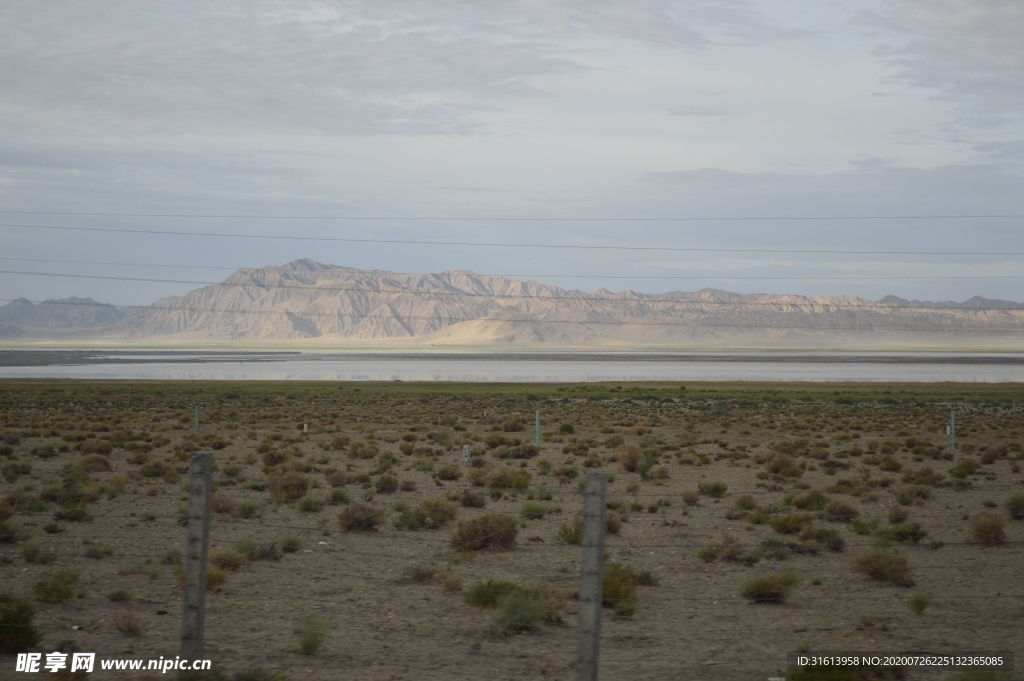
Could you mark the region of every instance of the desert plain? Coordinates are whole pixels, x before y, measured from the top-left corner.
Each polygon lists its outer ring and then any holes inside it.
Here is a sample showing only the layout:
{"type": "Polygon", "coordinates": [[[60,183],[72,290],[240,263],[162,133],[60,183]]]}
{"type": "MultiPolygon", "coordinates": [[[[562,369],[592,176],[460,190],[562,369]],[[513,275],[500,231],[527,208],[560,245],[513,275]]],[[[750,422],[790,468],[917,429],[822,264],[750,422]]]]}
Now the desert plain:
{"type": "MultiPolygon", "coordinates": [[[[600,670],[603,679],[1020,679],[1020,673],[920,668],[799,671],[787,669],[787,653],[802,651],[1016,653],[1018,670],[1024,661],[1024,388],[1015,384],[832,384],[686,383],[516,384],[8,381],[0,391],[0,605],[29,604],[37,652],[84,650],[105,659],[153,659],[179,655],[184,591],[182,584],[190,461],[195,452],[213,452],[215,465],[204,651],[216,669],[197,678],[262,681],[277,679],[574,679],[582,548],[578,542],[586,473],[607,474],[606,598],[601,631],[600,670]],[[956,410],[956,448],[945,428],[956,410]]],[[[168,679],[155,672],[100,671],[83,678],[168,679]]],[[[14,672],[14,655],[0,655],[0,679],[42,676],[14,672]]],[[[46,678],[77,678],[69,673],[45,673],[46,678]]]]}

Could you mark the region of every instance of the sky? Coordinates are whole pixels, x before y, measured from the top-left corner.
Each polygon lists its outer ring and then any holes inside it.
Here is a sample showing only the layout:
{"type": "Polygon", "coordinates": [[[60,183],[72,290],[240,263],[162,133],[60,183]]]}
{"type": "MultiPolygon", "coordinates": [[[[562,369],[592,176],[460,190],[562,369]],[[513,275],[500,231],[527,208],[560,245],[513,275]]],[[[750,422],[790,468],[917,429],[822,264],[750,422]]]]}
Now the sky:
{"type": "Polygon", "coordinates": [[[7,0],[0,4],[0,299],[81,296],[121,305],[140,305],[223,279],[235,268],[280,265],[300,257],[357,268],[423,273],[463,269],[585,290],[692,291],[707,287],[735,291],[962,301],[975,295],[1024,301],[1024,216],[1024,204],[1024,4],[1016,0],[479,0],[295,1],[7,0]]]}

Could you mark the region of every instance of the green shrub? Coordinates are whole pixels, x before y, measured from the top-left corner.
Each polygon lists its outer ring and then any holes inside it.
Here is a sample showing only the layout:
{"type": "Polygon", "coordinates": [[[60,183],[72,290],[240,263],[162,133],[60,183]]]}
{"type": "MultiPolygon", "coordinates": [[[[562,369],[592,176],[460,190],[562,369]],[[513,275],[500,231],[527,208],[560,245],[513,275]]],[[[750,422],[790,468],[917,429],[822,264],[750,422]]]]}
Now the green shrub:
{"type": "Polygon", "coordinates": [[[854,570],[868,576],[873,579],[906,587],[913,586],[915,582],[907,559],[895,551],[882,547],[872,547],[864,550],[857,558],[854,563],[854,570]]]}
{"type": "Polygon", "coordinates": [[[467,604],[483,608],[493,608],[497,606],[497,602],[502,596],[521,592],[523,588],[513,582],[498,580],[486,580],[475,584],[465,591],[464,599],[467,604]]]}
{"type": "Polygon", "coordinates": [[[403,507],[399,516],[394,522],[394,528],[399,529],[416,530],[426,527],[430,529],[438,529],[455,518],[457,509],[453,503],[445,500],[437,500],[425,499],[420,502],[420,506],[415,508],[403,507]]]}
{"type": "Polygon", "coordinates": [[[262,560],[275,561],[280,560],[282,553],[275,542],[265,543],[261,543],[253,539],[245,539],[233,543],[233,550],[245,557],[246,560],[253,561],[262,560]]]}
{"type": "Polygon", "coordinates": [[[890,541],[918,543],[919,541],[927,536],[928,532],[920,526],[917,522],[903,524],[893,525],[876,530],[876,535],[890,541]]]}
{"type": "Polygon", "coordinates": [[[496,602],[496,607],[498,611],[496,619],[498,623],[510,629],[520,631],[530,629],[539,621],[553,617],[556,611],[556,606],[549,598],[542,594],[518,592],[501,595],[496,602]]]}
{"type": "Polygon", "coordinates": [[[261,507],[259,503],[252,500],[247,500],[240,503],[231,511],[231,515],[233,518],[244,519],[249,519],[259,517],[261,514],[261,507]]]}
{"type": "Polygon", "coordinates": [[[769,518],[768,524],[776,531],[781,534],[797,534],[810,524],[810,520],[802,516],[792,515],[769,518]]]}
{"type": "Polygon", "coordinates": [[[538,519],[542,518],[546,515],[559,512],[561,510],[554,506],[534,501],[525,501],[520,512],[526,519],[538,519]]]}
{"type": "Polygon", "coordinates": [[[281,542],[281,548],[286,553],[295,553],[301,548],[302,542],[300,538],[293,536],[287,536],[281,542]]]}
{"type": "Polygon", "coordinates": [[[370,530],[375,528],[383,522],[384,518],[384,513],[379,509],[369,506],[361,504],[346,506],[339,514],[338,519],[340,528],[344,531],[355,531],[370,530]]]}
{"type": "Polygon", "coordinates": [[[225,549],[213,553],[210,558],[210,562],[222,569],[233,571],[240,569],[246,559],[241,553],[233,549],[225,549]]]}
{"type": "Polygon", "coordinates": [[[799,578],[793,573],[788,572],[763,575],[749,580],[742,585],[740,592],[741,596],[757,603],[780,603],[785,602],[794,587],[799,583],[799,578]]]}
{"type": "Polygon", "coordinates": [[[563,543],[576,545],[581,544],[583,536],[583,529],[584,523],[582,517],[576,517],[562,523],[556,534],[557,539],[563,543]]]}
{"type": "Polygon", "coordinates": [[[33,623],[35,611],[32,605],[18,600],[9,600],[5,598],[0,598],[0,654],[7,654],[11,655],[30,651],[41,643],[42,636],[33,623]]]}
{"type": "Polygon", "coordinates": [[[908,600],[908,607],[916,614],[922,614],[932,601],[930,599],[926,594],[918,593],[911,596],[908,600]]]}
{"type": "Polygon", "coordinates": [[[487,485],[493,489],[524,490],[529,486],[531,479],[531,475],[527,472],[523,470],[517,470],[508,468],[492,472],[487,479],[487,485]]]}
{"type": "Polygon", "coordinates": [[[33,591],[41,600],[66,600],[73,597],[80,578],[78,573],[73,571],[59,571],[39,580],[33,585],[33,591]]]}
{"type": "Polygon", "coordinates": [[[702,482],[698,484],[698,490],[702,493],[714,497],[722,497],[727,491],[728,487],[726,483],[718,481],[712,481],[710,482],[702,482]]]}
{"type": "Polygon", "coordinates": [[[315,653],[321,646],[326,636],[327,626],[326,621],[322,615],[316,614],[306,614],[301,617],[299,627],[299,652],[307,655],[315,653]]]}
{"type": "Polygon", "coordinates": [[[792,495],[787,496],[783,502],[802,510],[813,511],[824,511],[830,501],[827,495],[819,491],[813,491],[792,495]]]}
{"type": "Polygon", "coordinates": [[[460,550],[480,550],[486,548],[511,548],[514,544],[519,528],[515,518],[508,515],[494,513],[482,515],[478,517],[460,521],[451,537],[450,542],[453,548],[460,550]]]}
{"type": "Polygon", "coordinates": [[[328,503],[334,505],[344,505],[351,504],[352,500],[349,494],[343,489],[336,488],[332,489],[328,497],[328,503]]]}

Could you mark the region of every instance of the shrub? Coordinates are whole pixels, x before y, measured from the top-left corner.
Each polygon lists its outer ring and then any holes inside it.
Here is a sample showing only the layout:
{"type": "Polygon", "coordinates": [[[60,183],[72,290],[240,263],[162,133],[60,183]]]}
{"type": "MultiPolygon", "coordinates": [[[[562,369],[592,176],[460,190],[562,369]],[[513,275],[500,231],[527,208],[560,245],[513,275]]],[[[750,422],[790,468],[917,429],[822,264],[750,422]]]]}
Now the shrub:
{"type": "Polygon", "coordinates": [[[908,607],[916,614],[922,614],[930,604],[930,599],[926,594],[918,593],[911,596],[908,600],[908,607]]]}
{"type": "Polygon", "coordinates": [[[743,511],[752,511],[757,510],[758,507],[757,502],[754,496],[749,494],[744,494],[737,497],[734,503],[734,507],[738,510],[743,511]]]}
{"type": "Polygon", "coordinates": [[[912,523],[891,525],[876,532],[876,535],[884,538],[890,541],[918,543],[922,539],[929,533],[916,522],[912,523]]]}
{"type": "Polygon", "coordinates": [[[452,464],[447,464],[439,468],[435,473],[435,477],[440,480],[451,481],[460,479],[462,475],[460,468],[456,465],[452,464]]]}
{"type": "Polygon", "coordinates": [[[275,561],[280,560],[282,553],[275,542],[264,544],[252,539],[245,539],[234,543],[233,550],[242,556],[247,560],[252,561],[262,560],[275,561]]]}
{"type": "Polygon", "coordinates": [[[339,513],[338,520],[340,528],[344,531],[357,531],[374,529],[384,521],[384,513],[378,509],[370,506],[359,504],[347,506],[339,513]]]}
{"type": "Polygon", "coordinates": [[[539,519],[549,514],[558,512],[560,509],[554,506],[535,501],[525,501],[520,512],[526,519],[539,519]]]}
{"type": "Polygon", "coordinates": [[[791,593],[792,589],[799,583],[798,577],[791,572],[762,575],[749,580],[742,585],[739,595],[756,603],[783,603],[791,593]]]}
{"type": "Polygon", "coordinates": [[[123,613],[116,616],[113,621],[114,627],[126,637],[137,637],[141,636],[143,632],[143,628],[138,619],[128,613],[123,613]]]}
{"type": "Polygon", "coordinates": [[[806,526],[810,524],[810,520],[804,517],[790,514],[789,515],[771,518],[768,522],[775,531],[781,534],[796,534],[802,531],[806,526]]]}
{"type": "Polygon", "coordinates": [[[971,519],[971,529],[975,541],[988,545],[996,545],[1004,543],[1006,538],[1005,535],[1004,523],[1002,517],[992,514],[982,514],[971,519]]]}
{"type": "Polygon", "coordinates": [[[859,511],[852,506],[844,502],[836,500],[829,502],[825,509],[826,519],[835,522],[850,522],[859,515],[859,511]]]}
{"type": "Polygon", "coordinates": [[[700,482],[697,489],[702,493],[714,497],[723,497],[728,488],[726,483],[718,481],[714,481],[712,482],[700,482]]]}
{"type": "Polygon", "coordinates": [[[479,550],[490,547],[497,548],[510,548],[514,545],[518,530],[518,525],[514,517],[507,515],[493,513],[482,515],[476,518],[460,521],[451,537],[451,544],[455,549],[464,550],[479,550]]]}
{"type": "Polygon", "coordinates": [[[417,530],[425,527],[436,530],[456,517],[456,506],[450,501],[425,499],[420,502],[420,506],[416,508],[403,508],[399,516],[394,522],[394,527],[398,529],[417,530]]]}
{"type": "Polygon", "coordinates": [[[25,541],[20,544],[23,559],[28,563],[43,564],[49,564],[54,562],[57,558],[57,553],[43,549],[36,541],[25,541]]]}
{"type": "Polygon", "coordinates": [[[281,542],[281,548],[286,553],[295,553],[301,548],[302,542],[300,538],[293,536],[287,536],[281,542]]]}
{"type": "Polygon", "coordinates": [[[483,608],[495,608],[499,599],[503,596],[515,593],[521,593],[524,588],[512,582],[499,580],[486,580],[475,584],[465,591],[464,599],[467,604],[483,608]]]}
{"type": "Polygon", "coordinates": [[[501,595],[497,600],[496,605],[498,612],[496,619],[498,623],[510,629],[520,631],[530,629],[539,621],[553,617],[556,611],[556,606],[549,598],[539,593],[531,593],[518,592],[501,595]]]}
{"type": "Polygon", "coordinates": [[[233,571],[237,571],[241,567],[245,560],[245,556],[233,549],[226,549],[214,553],[210,558],[210,562],[222,569],[233,571]]]}
{"type": "Polygon", "coordinates": [[[32,605],[23,601],[0,599],[0,654],[12,655],[29,651],[38,646],[43,636],[33,624],[35,611],[32,605]]]}
{"type": "Polygon", "coordinates": [[[787,498],[786,502],[795,507],[802,510],[815,511],[821,511],[825,509],[829,502],[829,497],[825,494],[819,491],[813,491],[795,495],[787,498]]]}
{"type": "MultiPolygon", "coordinates": [[[[300,512],[311,513],[317,513],[321,511],[326,504],[326,503],[322,498],[306,496],[299,500],[297,507],[300,512]]],[[[336,491],[344,491],[342,490],[333,490],[336,491]]]]}
{"type": "Polygon", "coordinates": [[[556,534],[556,538],[563,543],[579,545],[582,541],[583,533],[583,517],[577,517],[570,520],[565,521],[559,528],[556,534]]]}
{"type": "Polygon", "coordinates": [[[287,471],[282,474],[272,476],[268,482],[268,488],[273,498],[277,500],[284,501],[296,500],[302,498],[308,491],[310,484],[309,479],[303,474],[296,471],[287,471]]]}
{"type": "Polygon", "coordinates": [[[309,655],[315,653],[321,646],[326,636],[327,626],[326,621],[322,615],[316,614],[304,614],[300,620],[299,629],[299,652],[309,655]]]}
{"type": "Polygon", "coordinates": [[[635,445],[629,445],[617,454],[616,458],[623,471],[628,472],[636,472],[638,466],[643,459],[643,453],[639,446],[635,445]]]}
{"type": "Polygon", "coordinates": [[[527,488],[531,482],[531,477],[529,473],[525,471],[506,468],[491,473],[487,480],[488,486],[497,489],[522,490],[527,488]]]}
{"type": "Polygon", "coordinates": [[[124,589],[118,589],[105,594],[109,601],[114,602],[126,602],[130,601],[132,597],[128,591],[124,589]]]}
{"type": "Polygon", "coordinates": [[[474,492],[467,489],[462,492],[462,494],[457,497],[457,499],[461,506],[467,508],[482,508],[486,506],[486,498],[483,494],[474,492]]]}
{"type": "Polygon", "coordinates": [[[232,518],[247,519],[258,517],[261,515],[261,507],[259,503],[253,500],[249,500],[239,503],[231,512],[232,518]]]}
{"type": "Polygon", "coordinates": [[[84,554],[87,557],[93,559],[100,559],[111,555],[115,552],[115,548],[113,546],[101,544],[91,544],[86,547],[84,554]]]}
{"type": "Polygon", "coordinates": [[[1009,498],[1005,503],[1005,507],[1012,518],[1018,520],[1024,520],[1024,493],[1019,493],[1009,498]]]}
{"type": "Polygon", "coordinates": [[[815,527],[809,527],[799,534],[802,541],[815,542],[834,552],[840,552],[844,550],[845,544],[843,539],[836,530],[831,528],[815,527]]]}
{"type": "Polygon", "coordinates": [[[68,600],[74,595],[74,590],[79,582],[79,573],[72,571],[59,571],[37,581],[33,587],[33,592],[42,600],[68,600]]]}
{"type": "Polygon", "coordinates": [[[383,474],[378,477],[374,484],[376,491],[382,494],[391,494],[397,491],[399,487],[399,481],[397,477],[391,474],[383,474]]]}
{"type": "Polygon", "coordinates": [[[913,586],[915,582],[907,560],[904,556],[889,549],[881,547],[871,547],[863,551],[856,559],[854,563],[854,570],[868,576],[873,579],[906,587],[913,586]]]}
{"type": "Polygon", "coordinates": [[[905,507],[899,504],[893,504],[888,511],[888,517],[891,524],[903,524],[909,517],[909,510],[905,507]]]}

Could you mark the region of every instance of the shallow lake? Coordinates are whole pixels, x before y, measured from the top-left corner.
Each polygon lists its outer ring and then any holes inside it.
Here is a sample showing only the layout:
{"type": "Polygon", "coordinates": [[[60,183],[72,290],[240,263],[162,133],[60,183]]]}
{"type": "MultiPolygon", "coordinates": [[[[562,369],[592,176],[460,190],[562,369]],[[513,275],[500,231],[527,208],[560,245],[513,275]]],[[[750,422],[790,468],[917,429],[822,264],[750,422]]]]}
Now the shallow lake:
{"type": "Polygon", "coordinates": [[[0,354],[0,378],[132,379],[137,380],[314,380],[351,381],[372,380],[499,382],[579,382],[602,381],[729,381],[1024,382],[1024,354],[973,355],[954,354],[765,353],[761,354],[540,352],[514,353],[442,353],[438,354],[327,352],[235,352],[119,351],[8,351],[0,354]]]}

